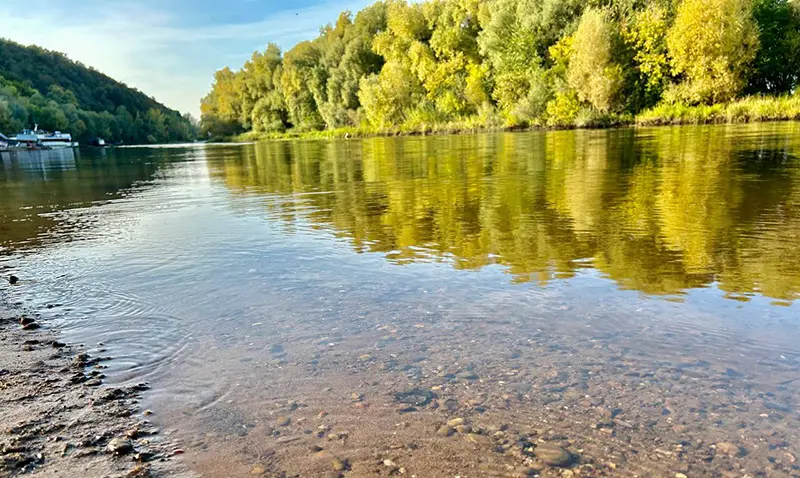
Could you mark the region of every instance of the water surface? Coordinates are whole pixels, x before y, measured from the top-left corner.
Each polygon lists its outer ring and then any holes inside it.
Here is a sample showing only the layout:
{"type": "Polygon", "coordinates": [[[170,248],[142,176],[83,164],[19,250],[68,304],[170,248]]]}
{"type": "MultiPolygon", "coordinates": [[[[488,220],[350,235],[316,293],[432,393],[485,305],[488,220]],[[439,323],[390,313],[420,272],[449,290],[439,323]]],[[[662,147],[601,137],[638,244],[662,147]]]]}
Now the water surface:
{"type": "MultiPolygon", "coordinates": [[[[190,464],[210,476],[287,475],[318,476],[329,469],[332,455],[351,461],[348,476],[388,475],[387,458],[418,476],[511,476],[517,466],[538,464],[513,447],[518,438],[558,442],[580,456],[572,468],[577,475],[717,476],[742,470],[773,476],[797,476],[797,385],[800,354],[797,298],[800,288],[800,125],[775,124],[374,139],[3,154],[0,172],[0,252],[3,264],[24,278],[11,297],[40,312],[71,339],[111,355],[109,383],[152,382],[148,404],[160,412],[155,419],[185,441],[190,464]],[[437,428],[454,416],[466,417],[491,442],[466,435],[438,436],[437,428]],[[433,393],[433,399],[407,412],[394,394],[416,389],[433,393]],[[741,452],[723,454],[715,444],[733,442],[741,452]],[[293,419],[289,427],[276,426],[283,415],[293,419]]],[[[550,467],[542,476],[561,476],[550,467]]]]}

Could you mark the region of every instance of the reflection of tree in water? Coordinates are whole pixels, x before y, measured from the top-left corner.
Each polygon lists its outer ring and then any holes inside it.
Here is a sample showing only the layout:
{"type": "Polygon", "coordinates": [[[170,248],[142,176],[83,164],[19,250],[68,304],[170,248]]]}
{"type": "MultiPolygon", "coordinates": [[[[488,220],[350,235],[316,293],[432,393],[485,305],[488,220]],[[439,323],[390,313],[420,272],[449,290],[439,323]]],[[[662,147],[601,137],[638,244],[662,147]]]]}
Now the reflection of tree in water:
{"type": "Polygon", "coordinates": [[[169,160],[167,150],[115,150],[84,151],[62,150],[7,153],[0,155],[0,227],[0,251],[17,249],[35,246],[50,240],[65,241],[70,239],[69,228],[86,228],[89,223],[68,223],[61,220],[61,215],[53,214],[63,210],[89,206],[100,201],[107,201],[119,197],[132,187],[154,179],[157,173],[169,160]]]}
{"type": "Polygon", "coordinates": [[[627,288],[658,294],[671,294],[717,282],[721,289],[735,295],[758,291],[775,298],[794,299],[800,291],[800,265],[790,259],[800,253],[800,170],[792,158],[800,153],[800,140],[792,123],[733,127],[697,127],[607,131],[565,131],[525,135],[493,135],[365,140],[361,142],[282,142],[261,144],[212,168],[212,175],[222,178],[232,190],[287,195],[322,191],[330,194],[299,195],[295,201],[269,202],[275,213],[292,224],[301,216],[316,226],[329,229],[349,239],[357,250],[385,252],[389,260],[400,263],[427,260],[451,260],[456,267],[470,269],[496,263],[505,265],[517,281],[546,282],[557,277],[569,277],[582,267],[594,267],[627,288]]]}

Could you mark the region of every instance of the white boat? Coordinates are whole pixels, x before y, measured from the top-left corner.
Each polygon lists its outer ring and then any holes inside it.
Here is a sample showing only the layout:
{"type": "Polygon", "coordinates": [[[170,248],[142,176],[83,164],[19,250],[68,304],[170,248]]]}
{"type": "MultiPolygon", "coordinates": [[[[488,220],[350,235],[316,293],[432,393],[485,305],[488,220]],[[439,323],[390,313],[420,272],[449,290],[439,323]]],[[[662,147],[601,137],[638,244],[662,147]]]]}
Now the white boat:
{"type": "Polygon", "coordinates": [[[70,148],[77,147],[78,143],[72,141],[72,136],[68,133],[61,133],[59,130],[53,133],[41,132],[37,132],[37,137],[42,145],[52,148],[70,148]]]}
{"type": "Polygon", "coordinates": [[[11,139],[16,143],[19,149],[34,149],[41,146],[37,134],[32,130],[26,129],[21,132],[11,139]]]}
{"type": "Polygon", "coordinates": [[[73,148],[78,146],[78,142],[73,142],[70,134],[58,131],[51,133],[39,130],[38,125],[34,130],[26,129],[12,138],[15,141],[20,145],[31,149],[40,148],[73,148]]]}

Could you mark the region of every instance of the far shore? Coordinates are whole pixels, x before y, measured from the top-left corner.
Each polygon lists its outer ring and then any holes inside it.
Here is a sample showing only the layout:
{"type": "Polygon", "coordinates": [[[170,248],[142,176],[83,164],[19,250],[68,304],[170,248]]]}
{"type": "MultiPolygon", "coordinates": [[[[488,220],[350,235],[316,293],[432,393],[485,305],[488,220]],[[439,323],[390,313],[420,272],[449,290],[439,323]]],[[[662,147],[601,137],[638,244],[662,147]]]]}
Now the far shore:
{"type": "Polygon", "coordinates": [[[738,124],[795,121],[800,121],[800,95],[785,97],[747,97],[737,101],[725,104],[688,106],[679,104],[673,105],[663,105],[644,112],[634,117],[629,116],[611,115],[596,118],[585,124],[506,126],[489,126],[472,122],[450,122],[452,123],[383,128],[349,127],[326,130],[271,132],[258,133],[253,131],[230,137],[212,138],[212,141],[242,143],[275,140],[336,139],[405,136],[418,136],[486,133],[544,131],[574,129],[605,129],[631,127],[645,127],[689,125],[738,124]]]}

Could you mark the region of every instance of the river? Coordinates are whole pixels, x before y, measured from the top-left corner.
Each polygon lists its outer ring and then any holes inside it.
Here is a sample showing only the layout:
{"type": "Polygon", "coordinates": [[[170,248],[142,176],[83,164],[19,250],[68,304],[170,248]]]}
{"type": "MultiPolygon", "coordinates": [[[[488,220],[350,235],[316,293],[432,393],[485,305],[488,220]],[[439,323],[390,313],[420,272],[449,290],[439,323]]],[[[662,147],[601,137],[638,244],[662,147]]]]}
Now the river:
{"type": "Polygon", "coordinates": [[[44,324],[60,329],[66,339],[111,356],[108,384],[152,383],[144,404],[157,412],[150,419],[185,444],[186,464],[208,476],[387,476],[448,477],[513,476],[540,471],[542,476],[799,476],[795,458],[800,451],[800,339],[800,123],[756,124],[312,141],[1,153],[0,183],[0,271],[21,276],[20,286],[9,289],[12,299],[42,315],[44,324]],[[571,453],[565,464],[545,466],[543,442],[571,453]],[[465,419],[458,431],[446,427],[453,418],[465,419]]]}

